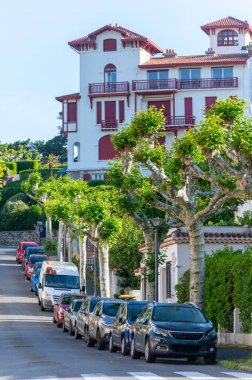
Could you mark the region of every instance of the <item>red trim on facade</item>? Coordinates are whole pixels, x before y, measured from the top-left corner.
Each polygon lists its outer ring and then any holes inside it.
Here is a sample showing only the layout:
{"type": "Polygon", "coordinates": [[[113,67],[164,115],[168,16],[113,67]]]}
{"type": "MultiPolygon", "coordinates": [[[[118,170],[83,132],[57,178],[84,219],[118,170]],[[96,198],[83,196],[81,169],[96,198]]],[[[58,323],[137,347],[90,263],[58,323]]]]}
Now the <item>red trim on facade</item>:
{"type": "Polygon", "coordinates": [[[123,123],[125,120],[125,111],[124,100],[120,100],[119,103],[119,123],[123,123]]]}
{"type": "Polygon", "coordinates": [[[102,103],[101,101],[97,101],[96,104],[96,120],[97,118],[96,122],[97,124],[101,124],[102,120],[102,103]]]}
{"type": "Polygon", "coordinates": [[[115,39],[110,39],[112,38],[103,40],[103,51],[106,52],[113,51],[117,51],[117,40],[115,39]]]}
{"type": "Polygon", "coordinates": [[[81,99],[80,93],[76,93],[72,94],[66,95],[55,97],[56,100],[60,102],[63,102],[67,100],[77,100],[81,99]]]}
{"type": "Polygon", "coordinates": [[[116,151],[111,141],[111,135],[105,135],[99,140],[98,147],[99,147],[98,158],[100,160],[109,160],[113,159],[119,155],[119,152],[116,151]]]}
{"type": "Polygon", "coordinates": [[[205,97],[205,105],[206,109],[209,109],[214,103],[215,105],[216,99],[217,101],[217,96],[214,96],[210,97],[205,97]]]}
{"type": "Polygon", "coordinates": [[[83,180],[87,182],[90,181],[91,177],[92,176],[88,173],[87,173],[83,175],[83,180]]]}
{"type": "Polygon", "coordinates": [[[67,123],[77,123],[77,103],[74,103],[70,102],[72,103],[67,103],[67,123]]]}
{"type": "Polygon", "coordinates": [[[223,18],[216,21],[211,22],[202,26],[201,27],[201,28],[205,33],[209,35],[211,30],[211,29],[222,28],[244,28],[244,29],[249,31],[252,32],[252,26],[246,21],[239,20],[229,16],[230,17],[223,18]]]}
{"type": "Polygon", "coordinates": [[[192,97],[188,97],[184,98],[184,111],[185,117],[189,117],[193,115],[193,108],[192,97]]]}
{"type": "Polygon", "coordinates": [[[126,97],[127,99],[127,104],[129,108],[129,98],[130,94],[120,93],[107,93],[105,94],[96,94],[88,95],[90,99],[90,105],[92,110],[93,106],[93,98],[101,98],[108,97],[106,98],[114,97],[112,98],[119,97],[126,97]]]}

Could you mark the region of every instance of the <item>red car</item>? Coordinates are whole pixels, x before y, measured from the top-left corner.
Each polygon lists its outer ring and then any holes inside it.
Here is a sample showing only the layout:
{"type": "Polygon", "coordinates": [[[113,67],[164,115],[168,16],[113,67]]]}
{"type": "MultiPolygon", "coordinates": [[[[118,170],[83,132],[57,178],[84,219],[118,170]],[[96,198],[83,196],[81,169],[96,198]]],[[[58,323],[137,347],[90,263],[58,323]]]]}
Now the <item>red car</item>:
{"type": "Polygon", "coordinates": [[[49,257],[46,255],[33,254],[28,257],[25,267],[25,273],[27,280],[31,280],[30,279],[33,273],[33,270],[35,263],[40,262],[42,262],[46,260],[49,260],[49,257]]]}
{"type": "Polygon", "coordinates": [[[62,293],[57,302],[54,306],[53,315],[53,322],[56,323],[58,328],[62,327],[64,319],[64,310],[69,307],[73,299],[80,298],[86,298],[86,295],[80,294],[66,293],[62,293]]]}
{"type": "Polygon", "coordinates": [[[21,242],[20,242],[16,251],[16,261],[18,261],[18,263],[22,263],[22,259],[25,251],[27,247],[35,247],[39,245],[35,242],[23,241],[21,242]]]}

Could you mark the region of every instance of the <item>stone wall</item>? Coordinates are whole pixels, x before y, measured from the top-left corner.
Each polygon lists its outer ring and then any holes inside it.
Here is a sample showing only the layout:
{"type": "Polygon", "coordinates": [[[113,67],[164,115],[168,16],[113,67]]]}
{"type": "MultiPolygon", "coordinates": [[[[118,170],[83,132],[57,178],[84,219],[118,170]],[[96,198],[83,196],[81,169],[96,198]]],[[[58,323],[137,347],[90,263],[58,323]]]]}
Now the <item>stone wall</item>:
{"type": "Polygon", "coordinates": [[[39,237],[35,230],[28,230],[26,231],[0,231],[0,246],[17,246],[20,241],[33,241],[38,242],[39,237]]]}

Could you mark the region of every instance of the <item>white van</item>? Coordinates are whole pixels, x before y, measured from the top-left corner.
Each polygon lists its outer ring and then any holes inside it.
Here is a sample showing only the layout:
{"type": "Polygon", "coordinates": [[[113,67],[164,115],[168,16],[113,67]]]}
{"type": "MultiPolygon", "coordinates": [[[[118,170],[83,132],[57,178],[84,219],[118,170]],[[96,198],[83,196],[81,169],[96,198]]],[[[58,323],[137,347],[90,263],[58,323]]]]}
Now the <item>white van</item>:
{"type": "Polygon", "coordinates": [[[44,261],[41,270],[39,279],[38,290],[38,302],[41,307],[42,312],[46,309],[52,309],[54,305],[57,301],[62,293],[65,292],[76,294],[80,294],[80,284],[78,268],[75,264],[67,262],[49,261],[44,261]]]}

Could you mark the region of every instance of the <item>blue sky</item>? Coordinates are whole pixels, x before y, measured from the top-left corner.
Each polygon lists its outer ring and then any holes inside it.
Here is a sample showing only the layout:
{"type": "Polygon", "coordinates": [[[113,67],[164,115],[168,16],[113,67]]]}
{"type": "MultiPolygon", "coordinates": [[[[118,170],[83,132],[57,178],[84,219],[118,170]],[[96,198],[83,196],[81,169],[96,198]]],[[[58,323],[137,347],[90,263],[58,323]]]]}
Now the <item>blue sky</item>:
{"type": "Polygon", "coordinates": [[[229,15],[244,20],[248,20],[252,25],[252,7],[251,0],[178,0],[174,1],[168,0],[97,0],[92,2],[85,0],[0,0],[0,44],[2,53],[0,60],[0,142],[10,142],[29,138],[33,140],[47,140],[57,134],[57,127],[60,123],[57,119],[58,113],[61,109],[61,105],[55,100],[55,96],[79,91],[79,56],[68,46],[67,42],[87,34],[107,24],[118,24],[148,37],[163,49],[172,48],[180,55],[201,54],[208,48],[208,38],[199,26],[229,15]]]}

